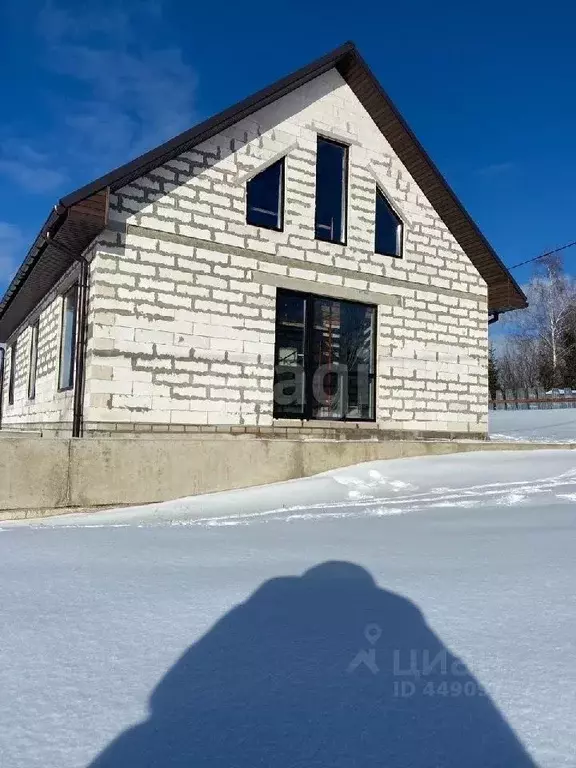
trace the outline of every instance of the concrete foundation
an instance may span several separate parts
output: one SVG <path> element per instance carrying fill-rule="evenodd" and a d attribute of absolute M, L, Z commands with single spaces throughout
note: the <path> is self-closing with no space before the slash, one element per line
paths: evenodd
<path fill-rule="evenodd" d="M 0 441 L 0 519 L 37 517 L 71 509 L 142 504 L 204 493 L 234 489 L 304 477 L 332 469 L 366 461 L 483 450 L 525 450 L 559 448 L 576 448 L 576 444 L 562 445 L 526 443 L 503 444 L 480 441 L 329 441 L 265 439 L 154 439 L 80 439 L 15 437 Z"/>

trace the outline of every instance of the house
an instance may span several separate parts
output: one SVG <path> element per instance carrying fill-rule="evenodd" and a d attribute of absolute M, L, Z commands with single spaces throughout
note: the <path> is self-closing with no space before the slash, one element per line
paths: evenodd
<path fill-rule="evenodd" d="M 351 42 L 61 200 L 50 214 L 0 304 L 0 340 L 6 344 L 2 392 L 2 429 L 39 430 L 45 435 L 124 436 L 157 433 L 255 433 L 265 436 L 313 435 L 319 437 L 485 437 L 487 426 L 487 329 L 489 318 L 527 305 L 523 293 L 453 193 Z"/>

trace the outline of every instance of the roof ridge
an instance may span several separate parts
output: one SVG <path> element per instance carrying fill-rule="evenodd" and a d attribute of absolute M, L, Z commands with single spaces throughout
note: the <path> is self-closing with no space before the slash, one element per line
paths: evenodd
<path fill-rule="evenodd" d="M 207 119 L 178 134 L 165 142 L 74 191 L 60 200 L 60 204 L 67 207 L 107 186 L 113 185 L 136 170 L 146 167 L 150 162 L 161 164 L 163 156 L 169 157 L 174 152 L 181 153 L 190 142 L 200 143 L 202 134 L 212 133 L 217 124 L 222 131 L 224 124 L 232 124 L 242 118 L 244 110 L 251 113 L 282 97 L 281 91 L 285 88 L 290 91 L 321 74 L 321 70 L 333 68 L 340 59 L 351 54 L 360 55 L 353 41 L 348 41 L 307 65 L 265 87 Z"/>
<path fill-rule="evenodd" d="M 354 42 L 348 41 L 323 56 L 172 138 L 166 142 L 74 191 L 61 199 L 48 218 L 0 302 L 0 337 L 9 336 L 33 308 L 32 300 L 37 299 L 41 286 L 29 286 L 32 272 L 37 275 L 37 263 L 44 276 L 43 285 L 53 284 L 70 265 L 73 246 L 80 255 L 86 246 L 87 237 L 91 240 L 106 226 L 107 192 L 124 186 L 148 171 L 213 136 L 247 116 L 279 99 L 334 67 L 354 92 L 439 216 L 488 285 L 489 310 L 501 312 L 526 306 L 526 298 L 521 289 L 427 153 L 360 54 Z M 60 237 L 69 256 L 56 256 Z M 52 240 L 50 249 L 46 236 L 46 228 L 58 233 Z M 14 309 L 15 298 L 22 307 Z"/>

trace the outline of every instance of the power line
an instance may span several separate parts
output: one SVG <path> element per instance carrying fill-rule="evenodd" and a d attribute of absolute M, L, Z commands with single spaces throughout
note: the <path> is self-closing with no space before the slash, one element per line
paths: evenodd
<path fill-rule="evenodd" d="M 576 246 L 576 241 L 573 241 L 560 247 L 537 256 L 528 260 L 524 261 L 509 268 L 512 270 L 533 262 L 546 257 L 557 253 L 567 249 L 571 247 Z"/>

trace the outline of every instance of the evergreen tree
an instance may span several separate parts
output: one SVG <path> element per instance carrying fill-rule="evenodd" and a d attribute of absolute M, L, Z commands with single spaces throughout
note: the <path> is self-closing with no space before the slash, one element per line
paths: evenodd
<path fill-rule="evenodd" d="M 563 345 L 565 349 L 565 364 L 563 385 L 570 389 L 576 389 L 576 327 L 571 327 L 565 332 L 563 339 Z"/>
<path fill-rule="evenodd" d="M 495 399 L 497 390 L 500 389 L 499 380 L 499 375 L 498 366 L 492 344 L 489 348 L 488 367 L 488 388 L 491 401 Z"/>

